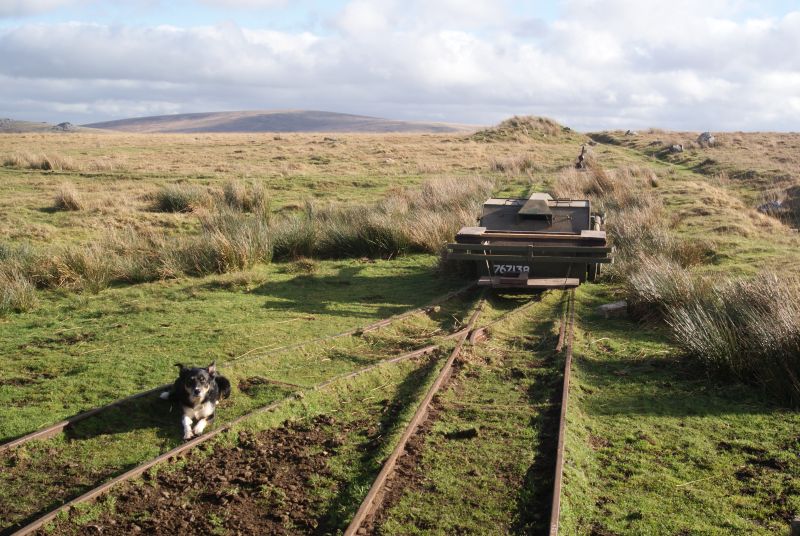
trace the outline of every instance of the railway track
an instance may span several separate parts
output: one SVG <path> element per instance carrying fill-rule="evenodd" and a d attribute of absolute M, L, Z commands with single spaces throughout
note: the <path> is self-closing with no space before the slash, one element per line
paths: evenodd
<path fill-rule="evenodd" d="M 300 390 L 294 394 L 253 410 L 221 425 L 201 436 L 171 449 L 124 472 L 47 512 L 42 516 L 29 518 L 22 523 L 0 529 L 0 534 L 12 534 L 19 535 L 32 533 L 60 514 L 79 504 L 91 501 L 106 493 L 120 483 L 135 478 L 157 464 L 185 453 L 249 418 L 260 413 L 272 411 L 291 400 L 299 393 L 321 390 L 335 383 L 366 373 L 378 367 L 430 354 L 438 350 L 445 340 L 466 338 L 471 334 L 468 328 L 463 328 L 443 337 L 441 343 L 433 344 L 336 376 Z M 0 446 L 0 454 L 7 454 L 32 441 L 52 438 L 64 432 L 77 423 L 129 402 L 155 394 L 168 387 L 168 384 L 123 398 L 104 406 L 92 409 L 4 444 Z M 357 334 L 365 333 L 376 330 L 408 317 L 426 312 L 437 306 L 471 289 L 475 285 L 471 285 L 445 295 L 423 307 L 384 319 L 363 327 L 272 350 L 269 355 L 275 352 L 287 351 L 311 344 Z M 482 334 L 490 327 L 484 326 Z"/>
<path fill-rule="evenodd" d="M 456 346 L 437 377 L 420 403 L 414 415 L 378 474 L 364 499 L 344 532 L 345 536 L 373 534 L 375 527 L 374 523 L 383 504 L 389 482 L 393 479 L 398 460 L 405 452 L 410 440 L 420 429 L 431 411 L 431 405 L 433 400 L 452 375 L 454 365 L 459 356 L 468 337 L 463 337 Z M 549 527 L 549 535 L 554 536 L 558 534 L 560 503 L 564 457 L 564 440 L 566 424 L 566 414 L 574 334 L 574 289 L 565 294 L 556 352 L 566 351 L 564 363 L 563 382 L 560 401 L 560 415 L 558 427 L 558 439 L 555 456 L 556 459 Z M 472 329 L 469 338 L 470 342 L 480 342 L 485 334 L 479 329 Z M 469 320 L 468 328 L 474 324 L 480 313 L 480 306 Z"/>
<path fill-rule="evenodd" d="M 262 348 L 255 349 L 220 364 L 220 369 L 226 369 L 270 355 L 287 352 L 313 344 L 329 341 L 349 336 L 371 332 L 403 319 L 416 315 L 426 313 L 441 304 L 474 288 L 474 284 L 470 284 L 440 297 L 425 306 L 407 311 L 375 322 L 368 325 L 297 343 L 269 349 L 263 354 L 253 354 L 254 350 L 266 350 Z M 158 386 L 114 401 L 106 405 L 90 409 L 10 441 L 0 444 L 0 454 L 35 440 L 40 440 L 52 438 L 64 432 L 67 428 L 96 415 L 135 400 L 159 393 L 171 387 L 171 383 Z"/>
<path fill-rule="evenodd" d="M 137 477 L 158 464 L 184 454 L 257 414 L 272 411 L 289 402 L 295 396 L 289 396 L 258 408 L 216 427 L 205 434 L 138 465 L 34 519 L 28 519 L 25 525 L 7 528 L 2 534 L 24 535 L 34 533 L 56 517 L 77 505 L 90 502 L 107 493 L 119 484 Z M 456 347 L 448 358 L 429 392 L 412 420 L 412 424 L 424 421 L 428 405 L 452 372 L 452 366 L 467 342 L 477 344 L 486 339 L 490 328 L 511 315 L 525 310 L 536 302 L 532 301 L 503 314 L 493 321 L 478 327 L 477 323 L 485 299 L 481 296 L 478 305 L 465 326 L 444 338 L 456 340 Z M 441 348 L 442 343 L 426 346 L 323 381 L 300 391 L 300 394 L 324 389 L 334 384 L 365 373 L 380 367 L 434 353 Z M 434 304 L 377 322 L 359 330 L 352 330 L 324 338 L 325 340 L 380 328 L 400 319 L 430 309 Z M 53 436 L 62 431 L 74 421 L 67 420 L 44 430 L 29 434 L 27 441 Z M 87 418 L 130 399 L 141 397 L 158 392 L 158 387 L 80 415 L 82 419 Z M 415 430 L 405 430 L 401 444 L 412 436 Z M 463 292 L 463 289 L 456 293 L 452 293 L 435 302 L 439 303 Z M 562 340 L 566 330 L 562 321 Z M 373 503 L 378 493 L 371 493 Z M 385 468 L 385 472 L 391 472 L 391 467 Z"/>

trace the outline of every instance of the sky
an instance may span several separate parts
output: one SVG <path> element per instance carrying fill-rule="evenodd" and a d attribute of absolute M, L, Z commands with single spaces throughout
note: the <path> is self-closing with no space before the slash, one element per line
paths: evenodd
<path fill-rule="evenodd" d="M 489 125 L 513 115 L 543 115 L 579 130 L 662 128 L 696 131 L 753 130 L 800 131 L 800 1 L 776 0 L 321 0 L 0 0 L 0 117 L 35 121 L 85 123 L 139 116 L 231 110 L 309 109 L 370 115 L 394 119 Z"/>

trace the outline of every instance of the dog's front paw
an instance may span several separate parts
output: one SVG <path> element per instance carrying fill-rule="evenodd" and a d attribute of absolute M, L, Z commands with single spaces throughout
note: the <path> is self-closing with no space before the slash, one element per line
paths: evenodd
<path fill-rule="evenodd" d="M 188 441 L 194 438 L 196 436 L 190 431 L 185 433 L 184 432 L 183 439 L 184 441 Z"/>

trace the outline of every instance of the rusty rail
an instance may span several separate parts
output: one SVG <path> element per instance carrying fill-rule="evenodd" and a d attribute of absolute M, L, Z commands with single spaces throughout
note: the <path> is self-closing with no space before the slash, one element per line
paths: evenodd
<path fill-rule="evenodd" d="M 458 342 L 445 363 L 435 381 L 430 387 L 411 420 L 399 440 L 396 446 L 386 461 L 355 515 L 345 531 L 343 536 L 355 536 L 362 525 L 380 504 L 379 498 L 383 491 L 384 487 L 394 468 L 398 459 L 402 455 L 409 440 L 424 421 L 427 416 L 430 403 L 441 387 L 445 383 L 452 373 L 453 365 L 479 316 L 483 305 L 483 298 L 470 318 L 464 334 L 459 337 Z"/>
<path fill-rule="evenodd" d="M 107 410 L 121 405 L 127 402 L 150 395 L 169 388 L 172 384 L 167 384 L 120 399 L 106 405 L 91 409 L 73 416 L 54 424 L 2 444 L 0 444 L 0 453 L 36 439 L 47 439 L 56 436 L 69 426 Z"/>
<path fill-rule="evenodd" d="M 302 342 L 271 349 L 264 354 L 258 354 L 245 359 L 244 355 L 221 364 L 219 368 L 227 368 L 233 366 L 269 355 L 280 353 L 299 348 L 312 344 L 363 333 L 371 332 L 403 319 L 426 312 L 443 303 L 474 288 L 475 282 L 450 292 L 432 301 L 427 305 L 377 321 L 371 324 L 330 335 Z M 137 393 L 80 413 L 53 424 L 1 444 L 0 445 L 0 454 L 6 451 L 37 439 L 48 439 L 54 437 L 63 432 L 66 428 L 95 415 L 134 400 L 169 389 L 172 384 L 166 384 L 158 387 Z M 270 380 L 271 383 L 280 384 L 285 383 L 275 380 Z M 292 384 L 283 384 L 289 386 Z"/>
<path fill-rule="evenodd" d="M 255 415 L 272 411 L 295 397 L 290 396 L 249 412 L 209 431 L 204 434 L 174 448 L 123 473 L 50 511 L 13 532 L 11 536 L 25 536 L 41 528 L 61 514 L 68 511 L 74 506 L 94 500 L 108 492 L 118 484 L 136 477 L 158 464 L 184 454 L 199 445 L 232 428 Z M 534 302 L 528 303 L 509 312 L 492 322 L 479 328 L 474 327 L 484 302 L 482 298 L 465 327 L 444 337 L 445 340 L 457 339 L 456 346 L 432 387 L 440 388 L 452 371 L 452 364 L 466 341 L 473 333 L 481 333 L 485 339 L 488 328 L 517 313 L 530 307 Z M 337 376 L 319 383 L 300 392 L 309 392 L 322 390 L 335 383 L 355 377 L 383 366 L 430 354 L 442 347 L 441 343 L 431 345 L 397 356 L 377 362 L 357 370 Z M 422 422 L 424 414 L 420 417 L 416 415 L 414 420 Z M 435 389 L 431 396 L 426 398 L 430 402 L 435 394 Z M 138 395 L 156 392 L 158 388 Z M 7 526 L 6 531 L 14 528 Z"/>
<path fill-rule="evenodd" d="M 76 505 L 96 499 L 106 493 L 119 483 L 137 477 L 157 464 L 180 455 L 245 421 L 255 415 L 272 411 L 296 397 L 290 396 L 251 411 L 172 449 L 164 454 L 143 463 L 123 473 L 75 498 L 40 517 L 13 532 L 11 536 L 21 536 L 30 534 L 57 517 L 60 513 L 65 512 Z M 382 366 L 433 353 L 441 345 L 431 345 L 369 365 L 355 371 L 339 375 L 319 383 L 305 390 L 305 392 L 319 391 L 337 382 L 349 379 L 371 371 Z M 450 339 L 457 337 L 461 339 L 466 338 L 470 332 L 468 327 L 446 337 Z"/>
<path fill-rule="evenodd" d="M 560 507 L 564 461 L 565 436 L 566 428 L 566 417 L 571 371 L 574 336 L 574 325 L 575 301 L 574 290 L 570 290 L 567 300 L 567 304 L 562 319 L 559 341 L 556 351 L 560 351 L 566 341 L 566 346 L 561 403 L 555 472 L 549 529 L 549 536 L 557 536 L 559 529 Z"/>

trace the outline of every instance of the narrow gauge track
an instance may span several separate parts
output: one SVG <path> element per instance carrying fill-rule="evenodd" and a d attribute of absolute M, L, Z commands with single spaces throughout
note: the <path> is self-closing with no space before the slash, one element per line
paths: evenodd
<path fill-rule="evenodd" d="M 258 408 L 216 427 L 203 435 L 176 447 L 117 476 L 29 522 L 20 528 L 10 526 L 2 533 L 17 536 L 30 534 L 36 531 L 63 512 L 67 512 L 74 506 L 92 501 L 108 492 L 118 484 L 139 476 L 152 467 L 167 460 L 183 454 L 255 415 L 275 410 L 296 397 L 290 396 Z M 337 382 L 349 379 L 386 365 L 433 353 L 441 347 L 442 343 L 427 346 L 407 353 L 377 362 L 352 372 L 341 374 L 300 391 L 300 393 L 322 390 Z M 533 303 L 525 304 L 504 314 L 494 321 L 475 329 L 475 323 L 484 304 L 482 296 L 478 306 L 465 327 L 444 337 L 445 340 L 457 339 L 457 347 L 461 347 L 468 338 L 474 341 L 485 340 L 487 331 L 494 325 L 511 315 L 526 309 Z M 350 330 L 349 334 L 365 331 L 388 325 L 387 319 L 358 330 Z M 434 306 L 430 305 L 425 307 L 393 317 L 391 321 L 406 317 Z M 435 303 L 440 303 L 473 287 L 471 286 L 445 296 Z M 449 368 L 452 364 L 450 359 L 444 368 Z M 140 394 L 157 392 L 157 389 Z"/>
<path fill-rule="evenodd" d="M 446 302 L 475 288 L 473 283 L 434 299 L 429 304 L 372 323 L 368 325 L 298 343 L 270 349 L 262 354 L 253 354 L 252 351 L 227 361 L 220 367 L 227 369 L 248 361 L 253 361 L 310 345 L 348 336 L 359 335 L 377 330 L 409 317 L 425 313 Z M 115 401 L 109 404 L 89 410 L 34 432 L 0 445 L 0 455 L 13 455 L 17 448 L 36 440 L 44 440 L 55 437 L 70 430 L 76 424 L 133 401 L 154 395 L 170 387 L 172 384 L 165 384 Z M 108 475 L 109 479 L 96 488 L 87 491 L 78 497 L 63 503 L 52 512 L 59 512 L 67 509 L 72 505 L 82 503 L 104 493 L 119 482 L 135 477 L 161 461 L 184 452 L 217 434 L 209 432 L 195 440 L 182 444 L 125 472 Z M 29 517 L 22 521 L 0 528 L 0 534 L 25 534 L 35 530 L 34 523 L 41 527 L 40 518 Z M 312 386 L 295 386 L 297 391 L 321 389 L 332 383 L 370 370 L 375 367 L 368 367 L 339 375 Z M 225 424 L 225 429 L 217 425 L 217 430 L 222 431 L 253 414 L 274 409 L 293 397 L 291 395 L 272 403 L 253 410 Z M 430 345 L 393 358 L 377 362 L 375 366 L 433 353 L 440 345 Z M 459 336 L 463 330 L 443 337 L 443 341 Z"/>
<path fill-rule="evenodd" d="M 223 369 L 262 358 L 268 355 L 273 355 L 286 352 L 306 346 L 335 339 L 374 331 L 398 321 L 415 315 L 425 313 L 457 296 L 469 291 L 475 287 L 474 283 L 443 295 L 425 306 L 407 311 L 403 313 L 382 319 L 366 326 L 352 329 L 302 342 L 275 348 L 263 349 L 265 353 L 252 355 L 253 350 L 220 364 L 219 368 Z M 171 383 L 137 393 L 114 401 L 106 405 L 90 409 L 43 428 L 4 443 L 0 444 L 0 454 L 35 440 L 49 439 L 63 433 L 67 428 L 96 415 L 134 400 L 159 393 L 171 387 Z"/>
<path fill-rule="evenodd" d="M 428 416 L 433 399 L 452 374 L 453 366 L 461 351 L 467 337 L 461 338 L 435 380 L 422 400 L 394 449 L 387 459 L 357 511 L 345 531 L 343 536 L 353 536 L 370 534 L 368 527 L 382 506 L 388 481 L 392 478 L 398 459 L 404 454 L 409 441 L 420 428 Z M 556 536 L 558 532 L 563 468 L 567 405 L 574 333 L 574 289 L 565 293 L 565 305 L 561 320 L 556 352 L 560 352 L 566 347 L 563 382 L 560 404 L 561 408 L 560 417 L 549 531 L 550 536 Z M 469 337 L 470 342 L 480 342 L 485 334 L 484 328 L 470 329 L 477 319 L 481 311 L 480 304 L 467 325 L 471 333 Z M 515 312 L 528 307 L 530 303 L 519 308 Z"/>

